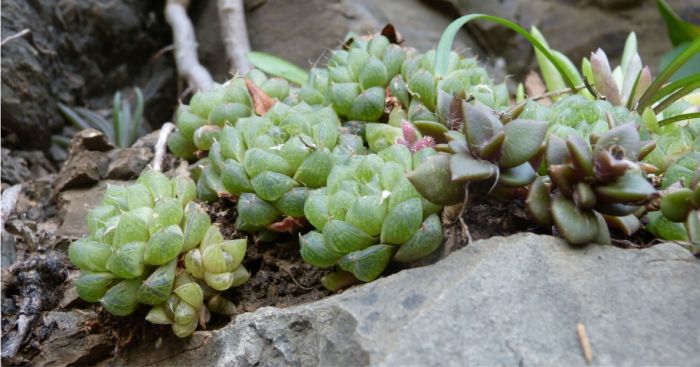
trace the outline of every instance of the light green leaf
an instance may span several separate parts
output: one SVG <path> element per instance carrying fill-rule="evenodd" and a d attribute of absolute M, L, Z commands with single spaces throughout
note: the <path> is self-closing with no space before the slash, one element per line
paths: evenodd
<path fill-rule="evenodd" d="M 251 51 L 246 55 L 250 62 L 257 68 L 269 74 L 281 77 L 299 85 L 304 85 L 308 77 L 308 73 L 297 66 L 281 58 L 262 52 Z"/>

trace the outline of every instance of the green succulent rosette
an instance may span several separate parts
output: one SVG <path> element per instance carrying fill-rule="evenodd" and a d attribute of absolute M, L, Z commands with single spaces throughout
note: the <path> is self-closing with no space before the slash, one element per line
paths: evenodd
<path fill-rule="evenodd" d="M 572 134 L 564 140 L 553 134 L 549 136 L 546 147 L 545 164 L 548 176 L 539 177 L 531 185 L 526 202 L 527 207 L 534 220 L 542 226 L 555 226 L 559 234 L 572 244 L 581 245 L 592 242 L 604 244 L 610 244 L 609 226 L 629 235 L 635 233 L 642 225 L 637 216 L 644 212 L 644 205 L 655 195 L 656 190 L 646 178 L 638 163 L 652 149 L 654 145 L 642 145 L 637 127 L 633 122 L 614 127 L 601 135 L 593 138 L 590 144 L 576 134 Z"/>
<path fill-rule="evenodd" d="M 352 155 L 365 153 L 359 136 L 341 134 L 339 118 L 330 107 L 312 107 L 303 103 L 292 107 L 278 102 L 262 117 L 257 116 L 240 119 L 235 126 L 228 125 L 223 129 L 219 141 L 214 143 L 198 183 L 199 197 L 208 200 L 217 200 L 219 196 L 232 196 L 238 199 L 238 215 L 236 223 L 238 229 L 248 231 L 267 229 L 282 232 L 290 230 L 290 222 L 276 223 L 283 218 L 302 218 L 304 206 L 309 190 L 325 186 L 329 174 L 336 163 L 348 160 Z"/>
<path fill-rule="evenodd" d="M 260 71 L 255 69 L 242 77 L 236 77 L 221 85 L 216 84 L 208 90 L 195 93 L 190 100 L 189 105 L 181 104 L 178 108 L 175 120 L 178 129 L 169 136 L 168 145 L 171 152 L 177 156 L 187 159 L 193 159 L 197 151 L 207 152 L 218 138 L 226 124 L 235 125 L 239 119 L 255 115 L 255 109 L 254 100 L 246 81 L 252 82 L 260 91 L 273 100 L 284 101 L 291 99 L 289 82 L 280 78 L 268 78 Z"/>
<path fill-rule="evenodd" d="M 693 252 L 700 253 L 700 165 L 696 165 L 692 177 L 686 181 L 685 180 L 675 183 L 664 191 L 660 203 L 660 211 L 664 218 L 671 223 L 678 224 L 682 223 L 686 233 L 685 238 L 679 238 L 682 240 L 687 240 L 691 242 L 693 246 Z M 650 226 L 656 223 L 650 222 Z"/>
<path fill-rule="evenodd" d="M 512 198 L 517 189 L 522 189 L 534 181 L 537 175 L 536 170 L 542 155 L 542 145 L 548 130 L 547 122 L 524 119 L 517 116 L 504 124 L 497 113 L 479 102 L 473 103 L 464 101 L 462 105 L 462 132 L 451 131 L 446 136 L 448 141 L 446 153 L 429 158 L 407 177 L 419 192 L 430 201 L 443 205 L 461 204 L 465 196 L 466 184 L 476 182 L 486 182 L 492 195 L 505 198 Z"/>
<path fill-rule="evenodd" d="M 455 123 L 451 118 L 456 97 L 462 99 L 474 99 L 494 109 L 501 111 L 508 108 L 509 98 L 505 84 L 496 84 L 474 58 L 464 58 L 452 52 L 448 72 L 444 78 L 437 78 L 434 73 L 435 51 L 421 54 L 412 49 L 391 42 L 384 35 L 375 35 L 368 38 L 354 36 L 349 38 L 344 49 L 333 51 L 326 69 L 313 68 L 306 86 L 300 89 L 299 98 L 309 104 L 330 105 L 345 122 L 344 126 L 357 133 L 364 135 L 365 122 L 387 122 L 397 128 L 401 128 L 401 121 L 408 121 L 414 124 L 422 134 L 432 136 L 439 141 L 443 139 L 443 134 Z"/>
<path fill-rule="evenodd" d="M 579 94 L 562 97 L 547 107 L 534 101 L 527 101 L 520 118 L 544 121 L 549 123 L 550 131 L 561 138 L 565 138 L 572 134 L 576 134 L 588 140 L 591 135 L 601 135 L 610 129 L 610 120 L 619 121 L 641 123 L 641 119 L 639 115 L 622 106 L 615 106 L 604 100 L 591 100 Z"/>
<path fill-rule="evenodd" d="M 377 278 L 391 261 L 411 262 L 427 256 L 440 246 L 443 236 L 442 228 L 438 214 L 442 207 L 425 200 L 404 176 L 423 160 L 436 153 L 431 147 L 414 154 L 405 146 L 396 144 L 379 153 L 353 157 L 348 164 L 334 166 L 328 178 L 327 186 L 312 192 L 304 207 L 305 217 L 316 229 L 300 237 L 301 255 L 306 262 L 318 267 L 326 268 L 335 266 L 345 272 L 349 272 L 358 280 L 368 282 Z M 330 280 L 337 275 L 332 275 L 322 281 L 330 289 L 336 289 Z"/>
<path fill-rule="evenodd" d="M 69 245 L 68 255 L 72 263 L 82 271 L 76 282 L 76 288 L 80 297 L 89 302 L 100 302 L 107 311 L 117 316 L 125 316 L 134 312 L 140 304 L 151 305 L 155 309 L 166 309 L 174 296 L 186 301 L 191 310 L 179 305 L 180 312 L 193 313 L 196 323 L 190 319 L 168 317 L 177 336 L 185 337 L 195 330 L 198 324 L 206 322 L 208 309 L 201 309 L 202 302 L 218 296 L 214 310 L 231 310 L 234 305 L 212 291 L 197 304 L 190 295 L 208 289 L 221 291 L 243 283 L 248 277 L 241 263 L 245 250 L 245 240 L 225 241 L 205 210 L 194 201 L 196 194 L 196 185 L 191 179 L 180 176 L 171 179 L 159 172 L 146 170 L 133 185 L 125 186 L 109 186 L 100 205 L 88 212 L 87 219 L 89 234 Z M 179 280 L 187 274 L 178 265 L 182 260 L 186 260 L 194 247 L 215 246 L 227 249 L 225 254 L 215 253 L 221 258 L 216 260 L 210 255 L 208 261 L 225 261 L 226 267 L 220 272 L 207 268 L 214 275 L 189 282 L 186 292 L 177 288 L 185 281 Z M 215 280 L 223 271 L 236 275 L 236 281 L 223 286 Z M 157 323 L 165 323 L 163 318 Z"/>

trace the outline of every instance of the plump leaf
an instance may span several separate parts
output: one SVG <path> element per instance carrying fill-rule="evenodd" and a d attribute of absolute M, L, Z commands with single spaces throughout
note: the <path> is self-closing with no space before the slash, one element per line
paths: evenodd
<path fill-rule="evenodd" d="M 682 188 L 664 195 L 661 200 L 660 209 L 662 214 L 669 220 L 673 222 L 684 222 L 687 218 L 688 214 L 692 208 L 692 204 L 691 199 L 694 192 L 686 188 Z"/>
<path fill-rule="evenodd" d="M 506 169 L 501 169 L 498 178 L 498 184 L 510 187 L 523 187 L 531 183 L 537 177 L 536 173 L 528 161 L 514 167 Z"/>
<path fill-rule="evenodd" d="M 87 238 L 83 238 L 73 242 L 68 249 L 68 256 L 72 263 L 82 270 L 87 270 L 97 272 L 103 272 L 107 270 L 106 265 L 108 260 L 112 253 L 112 247 L 108 244 L 94 241 Z"/>
<path fill-rule="evenodd" d="M 412 262 L 420 259 L 432 253 L 441 245 L 443 238 L 443 229 L 439 218 L 436 214 L 432 214 L 424 221 L 419 229 L 415 232 L 411 238 L 400 247 L 393 259 L 400 262 Z"/>
<path fill-rule="evenodd" d="M 238 206 L 239 218 L 248 224 L 257 227 L 265 226 L 274 222 L 274 220 L 278 218 L 280 214 L 271 204 L 263 200 L 254 194 L 244 193 L 239 197 Z"/>
<path fill-rule="evenodd" d="M 298 186 L 298 183 L 291 178 L 283 174 L 277 173 L 278 172 L 265 171 L 254 177 L 251 182 L 256 194 L 262 199 L 268 201 L 274 201 L 279 199 L 286 193 L 290 191 L 293 187 Z"/>
<path fill-rule="evenodd" d="M 168 263 L 157 268 L 140 286 L 137 293 L 137 299 L 139 303 L 154 305 L 160 304 L 166 301 L 171 292 L 173 286 L 177 264 L 177 260 L 173 259 Z"/>
<path fill-rule="evenodd" d="M 331 249 L 337 253 L 346 254 L 353 251 L 358 251 L 366 248 L 376 243 L 377 240 L 358 228 L 346 222 L 335 219 L 330 219 L 323 228 L 323 236 L 325 244 Z"/>
<path fill-rule="evenodd" d="M 531 186 L 526 201 L 526 205 L 529 212 L 537 224 L 544 227 L 552 225 L 552 220 L 550 208 L 551 200 L 549 189 L 547 186 L 545 177 L 538 177 Z"/>
<path fill-rule="evenodd" d="M 398 204 L 389 211 L 383 223 L 381 230 L 381 242 L 385 244 L 402 244 L 410 239 L 421 224 L 423 216 L 422 213 L 422 205 L 419 198 L 413 198 Z"/>
<path fill-rule="evenodd" d="M 369 247 L 363 250 L 351 252 L 344 256 L 339 260 L 339 264 L 342 269 L 350 272 L 358 279 L 362 281 L 369 282 L 379 277 L 386 267 L 394 253 L 394 247 L 389 245 L 384 245 L 380 244 Z"/>
<path fill-rule="evenodd" d="M 323 148 L 315 151 L 308 156 L 301 165 L 294 176 L 294 179 L 300 183 L 310 188 L 316 188 L 325 186 L 327 179 L 334 164 L 333 160 L 329 152 Z"/>
<path fill-rule="evenodd" d="M 544 140 L 548 127 L 548 122 L 532 120 L 517 119 L 505 125 L 505 140 L 503 144 L 499 165 L 504 168 L 509 168 L 517 166 L 531 159 L 538 151 Z"/>
<path fill-rule="evenodd" d="M 345 216 L 345 221 L 359 228 L 372 237 L 376 237 L 381 233 L 382 225 L 385 221 L 387 213 L 388 202 L 381 197 L 381 195 L 375 194 L 360 197 L 350 206 Z"/>
<path fill-rule="evenodd" d="M 130 279 L 121 281 L 107 291 L 107 292 L 101 300 L 101 303 L 107 311 L 116 316 L 126 316 L 134 312 L 137 306 L 137 292 L 140 285 L 140 280 L 136 279 Z"/>
<path fill-rule="evenodd" d="M 566 241 L 573 245 L 583 245 L 593 241 L 596 237 L 598 230 L 598 224 L 595 216 L 592 210 L 581 210 L 571 201 L 562 196 L 558 195 L 553 198 L 552 203 L 552 217 L 557 228 Z"/>
<path fill-rule="evenodd" d="M 97 302 L 104 296 L 112 282 L 113 282 L 115 278 L 114 274 L 107 272 L 82 272 L 80 276 L 76 279 L 75 284 L 76 289 L 80 298 L 88 302 Z"/>
<path fill-rule="evenodd" d="M 304 261 L 317 267 L 326 268 L 330 267 L 336 264 L 343 255 L 333 250 L 324 243 L 323 235 L 316 231 L 311 231 L 299 238 L 300 250 L 301 255 Z"/>
<path fill-rule="evenodd" d="M 149 265 L 163 265 L 176 258 L 183 248 L 184 242 L 184 235 L 179 225 L 170 225 L 170 226 L 160 229 L 151 236 L 145 248 L 144 255 L 144 262 Z"/>
<path fill-rule="evenodd" d="M 465 191 L 463 186 L 452 181 L 450 169 L 450 159 L 448 155 L 440 154 L 427 158 L 424 162 L 419 165 L 417 169 L 407 175 L 407 177 L 421 195 L 431 202 L 440 205 L 450 205 L 460 203 L 464 200 Z"/>
<path fill-rule="evenodd" d="M 648 199 L 655 191 L 654 187 L 642 176 L 639 170 L 630 170 L 616 181 L 607 185 L 599 185 L 595 187 L 595 192 L 601 199 L 613 202 L 619 202 L 623 203 L 640 201 Z"/>
<path fill-rule="evenodd" d="M 112 254 L 107 262 L 107 269 L 120 278 L 126 279 L 130 279 L 138 277 L 142 275 L 145 269 L 143 255 L 146 244 L 142 242 L 133 242 L 122 245 L 116 252 Z"/>
<path fill-rule="evenodd" d="M 306 201 L 304 207 L 304 214 L 308 221 L 317 229 L 322 230 L 328 221 L 329 220 L 328 197 L 325 193 L 313 192 Z"/>

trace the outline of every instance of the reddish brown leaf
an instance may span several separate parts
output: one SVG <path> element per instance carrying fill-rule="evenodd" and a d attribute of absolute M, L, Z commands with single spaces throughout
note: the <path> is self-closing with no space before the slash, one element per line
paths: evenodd
<path fill-rule="evenodd" d="M 270 97 L 261 89 L 250 80 L 246 78 L 245 80 L 246 86 L 253 100 L 256 114 L 260 116 L 264 116 L 267 111 L 273 107 L 276 102 L 276 100 Z"/>
<path fill-rule="evenodd" d="M 275 232 L 293 234 L 306 227 L 308 224 L 305 218 L 302 217 L 298 218 L 290 217 L 286 217 L 278 222 L 273 223 L 268 225 L 267 228 L 268 229 Z"/>
<path fill-rule="evenodd" d="M 403 43 L 403 39 L 401 35 L 395 28 L 392 24 L 388 24 L 381 30 L 380 34 L 386 37 L 391 43 L 395 44 L 399 44 Z"/>

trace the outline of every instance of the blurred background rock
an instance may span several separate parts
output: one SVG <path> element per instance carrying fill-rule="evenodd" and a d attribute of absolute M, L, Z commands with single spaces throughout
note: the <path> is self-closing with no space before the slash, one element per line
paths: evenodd
<path fill-rule="evenodd" d="M 3 1 L 2 16 L 2 40 L 25 29 L 31 29 L 29 34 L 2 45 L 2 148 L 50 152 L 52 134 L 63 134 L 67 123 L 56 107 L 57 101 L 70 106 L 82 106 L 109 114 L 113 94 L 120 89 L 127 97 L 135 85 L 144 91 L 146 125 L 155 130 L 171 117 L 184 86 L 178 83 L 170 50 L 171 38 L 170 30 L 163 17 L 164 1 L 108 0 L 100 1 L 56 0 Z M 283 57 L 305 68 L 324 62 L 329 50 L 337 46 L 350 30 L 359 34 L 375 32 L 392 22 L 408 44 L 420 50 L 434 48 L 444 27 L 462 14 L 480 12 L 509 18 L 528 28 L 536 24 L 553 47 L 563 52 L 576 62 L 600 46 L 615 60 L 620 57 L 625 38 L 630 31 L 637 32 L 642 59 L 653 68 L 658 68 L 660 56 L 671 48 L 664 25 L 653 0 L 502 0 L 496 1 L 454 0 L 246 0 L 247 24 L 252 48 Z M 456 42 L 457 49 L 492 64 L 500 57 L 506 60 L 505 73 L 520 78 L 535 65 L 532 49 L 522 38 L 500 26 L 484 22 L 470 25 L 462 31 Z M 216 0 L 191 0 L 190 13 L 199 43 L 200 60 L 220 83 L 228 78 L 228 67 L 221 42 Z M 15 161 L 13 152 L 4 150 L 2 180 L 7 184 L 24 176 L 9 173 L 45 171 L 46 162 L 32 159 L 25 154 Z M 670 6 L 686 21 L 700 23 L 700 2 L 693 0 L 668 0 Z M 52 152 L 46 156 L 55 162 L 63 158 Z"/>

